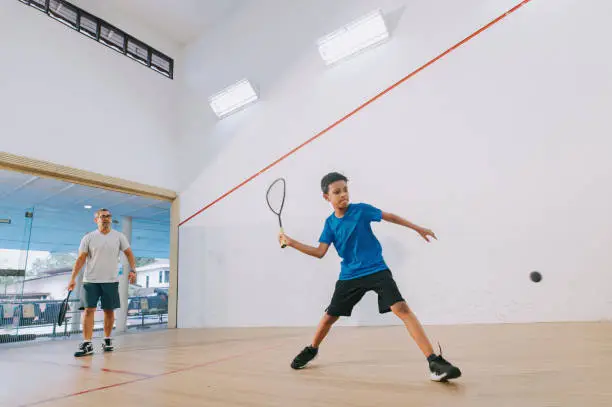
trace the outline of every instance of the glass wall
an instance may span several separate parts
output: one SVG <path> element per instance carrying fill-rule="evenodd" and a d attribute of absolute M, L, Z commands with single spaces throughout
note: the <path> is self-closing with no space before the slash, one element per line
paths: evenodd
<path fill-rule="evenodd" d="M 22 329 L 32 324 L 43 315 L 35 301 L 41 298 L 34 292 L 24 293 L 24 289 L 28 260 L 33 214 L 33 208 L 13 208 L 0 206 L 0 344 L 20 340 L 34 339 L 33 335 L 27 335 L 27 329 Z"/>
<path fill-rule="evenodd" d="M 59 308 L 67 293 L 67 285 L 77 257 L 80 240 L 87 233 L 97 229 L 93 219 L 93 210 L 73 211 L 47 206 L 36 206 L 24 208 L 0 207 L 0 344 L 4 343 L 74 335 L 81 335 L 81 305 L 79 295 L 72 295 L 70 308 L 66 316 L 66 323 L 59 327 L 57 323 Z M 141 329 L 156 326 L 163 327 L 167 324 L 169 273 L 169 263 L 168 259 L 170 223 L 163 221 L 130 218 L 132 250 L 135 254 L 138 274 L 137 282 L 128 286 L 127 329 Z M 95 315 L 94 336 L 99 336 L 103 328 L 103 313 L 99 304 Z M 119 215 L 113 219 L 113 229 L 122 231 L 126 218 Z M 120 261 L 117 272 L 122 275 L 124 261 Z M 82 283 L 82 278 L 76 284 Z"/>

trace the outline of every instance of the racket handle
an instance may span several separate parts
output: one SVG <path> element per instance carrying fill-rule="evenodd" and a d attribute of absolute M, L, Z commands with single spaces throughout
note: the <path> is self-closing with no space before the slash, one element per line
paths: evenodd
<path fill-rule="evenodd" d="M 287 245 L 285 243 L 281 243 L 281 248 L 285 248 Z M 284 232 L 283 228 L 281 226 L 280 231 L 280 233 L 283 234 Z"/>

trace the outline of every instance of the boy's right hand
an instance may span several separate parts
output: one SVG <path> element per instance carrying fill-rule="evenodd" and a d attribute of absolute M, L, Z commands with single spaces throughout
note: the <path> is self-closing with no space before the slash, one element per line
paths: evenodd
<path fill-rule="evenodd" d="M 67 291 L 73 291 L 76 284 L 77 283 L 73 280 L 71 280 L 68 285 L 67 289 L 69 290 Z"/>
<path fill-rule="evenodd" d="M 282 245 L 291 246 L 291 244 L 293 240 L 289 237 L 285 235 L 285 234 L 281 232 L 278 236 L 279 242 Z"/>

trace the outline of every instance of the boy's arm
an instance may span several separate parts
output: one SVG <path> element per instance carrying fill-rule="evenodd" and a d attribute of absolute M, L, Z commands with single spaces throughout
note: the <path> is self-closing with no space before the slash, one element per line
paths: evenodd
<path fill-rule="evenodd" d="M 305 254 L 315 257 L 319 258 L 323 258 L 328 250 L 329 246 L 328 244 L 320 242 L 318 247 L 307 245 L 300 242 L 291 238 L 284 234 L 279 234 L 279 241 L 287 244 L 287 246 L 291 247 Z"/>
<path fill-rule="evenodd" d="M 427 241 L 429 242 L 428 236 L 430 236 L 437 240 L 437 238 L 434 233 L 430 230 L 419 226 L 395 214 L 382 211 L 382 219 L 386 221 L 413 229 Z"/>

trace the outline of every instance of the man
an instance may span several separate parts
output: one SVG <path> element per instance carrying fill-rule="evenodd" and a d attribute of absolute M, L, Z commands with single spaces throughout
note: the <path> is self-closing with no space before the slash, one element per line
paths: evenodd
<path fill-rule="evenodd" d="M 84 341 L 80 344 L 78 350 L 73 356 L 80 357 L 93 354 L 93 346 L 91 342 L 93 333 L 94 315 L 99 299 L 104 313 L 104 329 L 105 337 L 102 345 L 103 351 L 108 352 L 113 351 L 111 335 L 114 323 L 114 309 L 120 308 L 118 273 L 119 252 L 123 251 L 127 257 L 131 269 L 128 277 L 129 283 L 135 283 L 136 279 L 135 266 L 135 259 L 126 236 L 120 232 L 112 230 L 112 213 L 107 209 L 102 208 L 96 211 L 94 220 L 98 228 L 84 236 L 80 243 L 79 254 L 72 272 L 68 290 L 73 290 L 76 284 L 76 277 L 85 264 L 83 284 L 82 303 L 84 307 L 83 332 Z"/>

